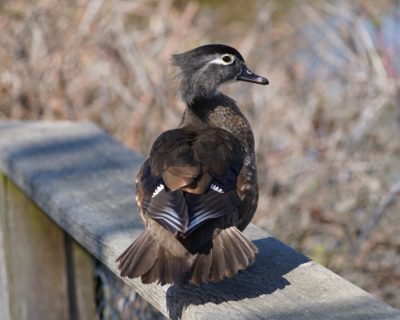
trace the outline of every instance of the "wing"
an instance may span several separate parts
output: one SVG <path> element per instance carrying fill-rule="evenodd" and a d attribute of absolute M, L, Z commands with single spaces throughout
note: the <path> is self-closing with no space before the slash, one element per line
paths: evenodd
<path fill-rule="evenodd" d="M 175 235 L 181 234 L 188 235 L 208 220 L 217 218 L 235 213 L 240 202 L 236 189 L 237 178 L 243 163 L 244 152 L 238 140 L 231 134 L 223 129 L 215 128 L 185 128 L 167 131 L 158 138 L 154 144 L 149 158 L 144 165 L 139 178 L 138 191 L 141 200 L 139 204 L 143 215 L 155 220 Z"/>
<path fill-rule="evenodd" d="M 168 230 L 176 235 L 178 232 L 185 233 L 188 222 L 188 209 L 183 197 L 183 193 L 180 189 L 173 191 L 167 191 L 161 175 L 154 176 L 151 172 L 150 159 L 148 159 L 143 165 L 137 176 L 136 193 L 136 200 L 141 212 L 143 220 L 149 217 L 157 221 Z"/>

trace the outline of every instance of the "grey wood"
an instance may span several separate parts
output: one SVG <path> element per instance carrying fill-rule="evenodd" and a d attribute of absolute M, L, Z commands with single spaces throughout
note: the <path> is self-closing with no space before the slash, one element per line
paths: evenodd
<path fill-rule="evenodd" d="M 10 305 L 9 296 L 9 287 L 7 273 L 8 275 L 8 270 L 6 256 L 6 252 L 5 252 L 8 247 L 5 231 L 6 217 L 6 178 L 0 171 L 0 320 L 7 320 L 11 319 Z"/>
<path fill-rule="evenodd" d="M 35 203 L 85 248 L 117 274 L 115 259 L 143 230 L 134 201 L 134 178 L 143 158 L 114 140 L 108 135 L 90 123 L 76 123 L 62 122 L 52 123 L 0 122 L 0 169 L 28 194 Z M 366 292 L 299 253 L 254 225 L 250 225 L 245 232 L 256 244 L 260 250 L 254 266 L 231 279 L 215 284 L 208 284 L 201 287 L 187 286 L 182 288 L 154 285 L 143 285 L 139 280 L 123 279 L 164 314 L 172 318 L 199 319 L 400 319 L 400 311 L 390 307 Z"/>
<path fill-rule="evenodd" d="M 31 201 L 10 180 L 5 179 L 4 188 L 5 197 L 1 197 L 6 204 L 2 226 L 5 242 L 3 247 L 6 270 L 9 310 L 9 319 L 22 320 L 40 320 L 44 318 L 51 320 L 69 320 L 69 312 L 68 286 L 65 266 L 66 268 L 64 249 L 64 231 L 60 228 Z"/>
<path fill-rule="evenodd" d="M 71 319 L 78 320 L 85 320 L 96 319 L 95 290 L 94 260 L 90 253 L 78 243 L 74 240 L 68 237 L 67 241 L 69 244 L 66 249 L 70 251 L 70 257 L 72 261 L 70 261 L 70 273 L 73 278 L 73 289 L 70 282 L 70 288 L 71 294 L 69 298 L 75 305 L 74 312 L 70 312 Z"/>

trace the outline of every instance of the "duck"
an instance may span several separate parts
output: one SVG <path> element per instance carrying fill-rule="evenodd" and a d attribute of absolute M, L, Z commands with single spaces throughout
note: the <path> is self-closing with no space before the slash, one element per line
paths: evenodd
<path fill-rule="evenodd" d="M 218 282 L 226 278 L 230 278 L 254 264 L 258 251 L 257 246 L 242 233 L 253 217 L 257 208 L 259 189 L 258 191 L 254 136 L 250 124 L 233 99 L 219 91 L 220 86 L 226 83 L 242 81 L 263 85 L 270 84 L 267 79 L 252 72 L 247 66 L 242 56 L 235 48 L 221 44 L 207 44 L 185 52 L 172 55 L 172 62 L 179 70 L 179 94 L 186 106 L 178 127 L 164 132 L 155 140 L 148 157 L 144 162 L 136 177 L 136 202 L 145 227 L 144 231 L 117 259 L 121 277 L 138 278 L 145 284 L 156 282 L 161 285 L 170 284 L 180 286 L 187 284 L 200 285 L 209 282 Z"/>

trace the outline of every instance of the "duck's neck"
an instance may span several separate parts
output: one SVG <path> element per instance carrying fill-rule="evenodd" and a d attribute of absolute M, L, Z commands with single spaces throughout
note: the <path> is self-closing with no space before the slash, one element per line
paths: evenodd
<path fill-rule="evenodd" d="M 183 77 L 180 84 L 180 91 L 181 97 L 188 107 L 196 107 L 196 105 L 203 104 L 205 100 L 211 100 L 216 95 L 219 84 L 217 80 L 210 77 L 200 74 L 195 74 L 196 76 L 191 75 L 190 77 Z"/>
<path fill-rule="evenodd" d="M 211 97 L 196 97 L 191 104 L 187 104 L 187 107 L 184 113 L 179 127 L 183 127 L 191 125 L 210 125 L 215 127 L 219 127 L 231 133 L 241 141 L 248 152 L 254 152 L 254 137 L 249 123 L 240 110 L 233 99 L 221 93 L 217 92 Z"/>

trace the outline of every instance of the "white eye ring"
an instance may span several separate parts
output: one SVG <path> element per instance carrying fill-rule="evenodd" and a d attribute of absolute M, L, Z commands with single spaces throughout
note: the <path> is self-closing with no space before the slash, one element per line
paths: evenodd
<path fill-rule="evenodd" d="M 211 64 L 227 65 L 231 65 L 235 60 L 235 56 L 231 54 L 223 54 L 223 55 L 209 62 Z"/>

